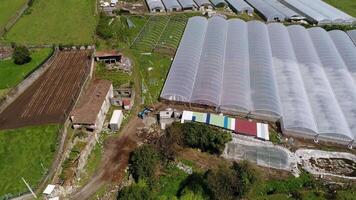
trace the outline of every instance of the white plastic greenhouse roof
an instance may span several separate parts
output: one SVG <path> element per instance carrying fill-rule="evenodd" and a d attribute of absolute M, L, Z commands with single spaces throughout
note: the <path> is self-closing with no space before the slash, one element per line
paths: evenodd
<path fill-rule="evenodd" d="M 197 8 L 197 6 L 193 0 L 178 0 L 178 1 L 181 5 L 183 9 Z"/>
<path fill-rule="evenodd" d="M 350 38 L 351 38 L 354 43 L 355 46 L 356 44 L 356 30 L 352 30 L 347 32 Z"/>
<path fill-rule="evenodd" d="M 237 12 L 240 13 L 245 12 L 249 13 L 253 13 L 254 9 L 248 4 L 243 0 L 226 0 L 228 3 L 232 8 L 233 9 Z"/>
<path fill-rule="evenodd" d="M 266 0 L 268 1 L 264 1 L 278 11 L 284 15 L 286 19 L 288 19 L 293 20 L 291 19 L 296 19 L 300 20 L 305 18 L 293 10 L 283 4 L 278 0 Z"/>
<path fill-rule="evenodd" d="M 158 10 L 156 9 L 163 10 L 164 10 L 164 7 L 161 1 L 162 0 L 146 0 L 146 2 L 148 6 L 151 11 L 154 10 Z"/>
<path fill-rule="evenodd" d="M 353 141 L 356 135 L 356 81 L 355 76 L 356 60 L 355 56 L 356 48 L 345 32 L 337 31 L 327 32 L 320 28 L 305 29 L 304 27 L 297 25 L 287 27 L 279 23 L 266 24 L 256 21 L 245 22 L 239 19 L 226 20 L 218 16 L 208 19 L 201 17 L 190 18 L 161 94 L 161 99 L 213 106 L 230 113 L 243 113 L 257 117 L 264 117 L 269 120 L 281 120 L 283 131 L 293 133 L 345 143 Z"/>
<path fill-rule="evenodd" d="M 263 0 L 246 0 L 248 3 L 262 14 L 267 22 L 279 21 L 283 21 L 285 20 L 285 16 L 280 12 L 265 1 Z"/>
<path fill-rule="evenodd" d="M 280 2 L 293 9 L 297 12 L 300 13 L 309 19 L 309 20 L 314 22 L 320 25 L 329 24 L 352 24 L 356 22 L 354 17 L 353 17 L 338 9 L 326 3 L 321 0 L 279 0 Z"/>
<path fill-rule="evenodd" d="M 162 1 L 164 5 L 167 10 L 168 11 L 172 11 L 174 9 L 180 10 L 181 8 L 181 7 L 177 0 L 162 0 Z"/>

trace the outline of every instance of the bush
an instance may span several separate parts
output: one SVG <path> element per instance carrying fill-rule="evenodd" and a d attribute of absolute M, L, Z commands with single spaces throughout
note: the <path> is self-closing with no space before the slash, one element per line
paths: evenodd
<path fill-rule="evenodd" d="M 239 163 L 234 163 L 232 167 L 236 172 L 238 176 L 238 178 L 240 182 L 238 186 L 239 195 L 241 196 L 245 194 L 248 190 L 257 180 L 260 175 L 259 175 L 257 170 L 247 161 L 243 160 L 245 161 L 243 161 Z"/>
<path fill-rule="evenodd" d="M 218 200 L 230 200 L 237 199 L 240 195 L 241 191 L 239 191 L 239 184 L 242 182 L 238 179 L 238 175 L 235 170 L 232 169 L 225 166 L 221 167 L 216 170 L 209 170 L 206 175 L 206 182 L 210 195 L 211 199 Z"/>
<path fill-rule="evenodd" d="M 210 127 L 208 125 L 196 123 L 185 123 L 183 126 L 183 136 L 184 144 L 190 147 L 194 148 L 198 148 L 205 152 L 220 154 L 221 154 L 224 149 L 227 142 L 231 141 L 231 135 L 230 133 L 216 128 Z"/>
<path fill-rule="evenodd" d="M 151 179 L 153 176 L 156 168 L 159 162 L 159 158 L 158 153 L 155 148 L 150 145 L 142 145 L 142 146 L 138 148 L 131 154 L 129 162 L 129 168 L 130 172 L 133 176 L 133 178 L 137 181 L 141 179 Z"/>
<path fill-rule="evenodd" d="M 14 63 L 18 65 L 22 65 L 30 62 L 31 60 L 30 53 L 26 46 L 15 46 L 13 55 Z"/>

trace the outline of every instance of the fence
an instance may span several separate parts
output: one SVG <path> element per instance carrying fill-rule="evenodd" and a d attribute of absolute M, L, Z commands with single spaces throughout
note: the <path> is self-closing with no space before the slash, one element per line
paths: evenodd
<path fill-rule="evenodd" d="M 10 19 L 5 26 L 6 27 L 1 28 L 0 31 L 0 36 L 1 36 L 7 32 L 17 21 L 22 15 L 29 7 L 28 5 L 31 0 L 27 0 L 27 2 L 18 10 L 14 16 L 10 18 Z"/>
<path fill-rule="evenodd" d="M 14 88 L 10 90 L 6 96 L 2 99 L 0 101 L 0 113 L 10 104 L 21 94 L 34 82 L 47 70 L 49 66 L 52 61 L 56 56 L 58 54 L 58 50 L 54 50 L 52 54 L 46 59 L 41 63 L 38 66 L 33 72 L 26 76 L 25 80 L 24 80 Z"/>

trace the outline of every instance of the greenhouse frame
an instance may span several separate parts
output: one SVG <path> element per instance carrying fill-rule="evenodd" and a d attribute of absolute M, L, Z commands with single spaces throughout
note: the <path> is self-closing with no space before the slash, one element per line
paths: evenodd
<path fill-rule="evenodd" d="M 274 122 L 279 121 L 284 134 L 310 139 L 334 142 L 351 146 L 356 136 L 356 107 L 355 56 L 356 48 L 346 33 L 341 31 L 332 31 L 328 32 L 320 28 L 313 28 L 307 29 L 299 25 L 285 26 L 280 23 L 271 23 L 267 25 L 261 22 L 255 21 L 245 22 L 239 19 L 226 20 L 219 16 L 215 16 L 209 19 L 202 17 L 190 17 L 161 94 L 161 99 L 176 102 L 182 102 L 192 105 L 208 106 L 227 114 L 238 115 Z"/>

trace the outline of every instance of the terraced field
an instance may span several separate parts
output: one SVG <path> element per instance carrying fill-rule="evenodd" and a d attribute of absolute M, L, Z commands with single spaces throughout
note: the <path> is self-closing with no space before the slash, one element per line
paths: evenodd
<path fill-rule="evenodd" d="M 167 16 L 154 16 L 150 17 L 133 43 L 131 48 L 147 52 L 151 52 L 156 51 L 163 53 L 170 53 L 168 54 L 174 53 L 179 44 L 181 38 L 186 24 L 188 19 L 186 15 L 179 14 L 181 15 Z"/>
<path fill-rule="evenodd" d="M 48 70 L 31 85 L 13 102 L 0 114 L 0 129 L 8 129 L 22 127 L 32 125 L 37 125 L 53 123 L 61 123 L 65 119 L 65 115 L 68 114 L 78 96 L 81 85 L 89 74 L 91 60 L 87 57 L 92 53 L 88 51 L 62 51 L 56 54 L 54 58 L 47 62 Z"/>

